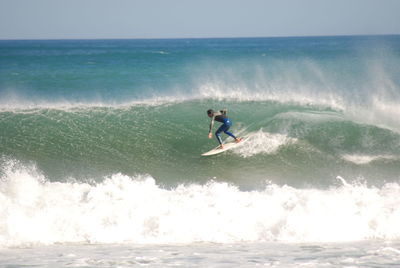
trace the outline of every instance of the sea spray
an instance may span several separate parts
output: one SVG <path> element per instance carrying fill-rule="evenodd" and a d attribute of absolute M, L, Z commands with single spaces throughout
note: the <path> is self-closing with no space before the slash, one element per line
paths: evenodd
<path fill-rule="evenodd" d="M 272 154 L 277 153 L 280 147 L 285 145 L 289 145 L 296 142 L 296 138 L 290 138 L 286 135 L 280 134 L 273 134 L 260 130 L 256 132 L 249 134 L 245 139 L 245 143 L 241 146 L 236 147 L 233 151 L 234 153 L 238 154 L 243 157 L 249 157 L 255 155 L 264 153 L 265 154 Z"/>

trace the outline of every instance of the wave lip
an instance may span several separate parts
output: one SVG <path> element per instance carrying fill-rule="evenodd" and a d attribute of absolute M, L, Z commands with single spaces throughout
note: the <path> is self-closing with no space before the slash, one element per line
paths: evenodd
<path fill-rule="evenodd" d="M 395 183 L 387 184 L 380 188 L 370 187 L 362 184 L 350 185 L 343 180 L 343 185 L 324 190 L 314 189 L 298 189 L 287 186 L 267 185 L 265 189 L 258 191 L 241 191 L 233 185 L 211 181 L 204 185 L 183 185 L 170 189 L 164 189 L 158 186 L 153 178 L 149 176 L 130 177 L 117 173 L 100 183 L 56 182 L 49 182 L 36 172 L 25 168 L 14 168 L 5 171 L 0 184 L 0 247 L 6 247 L 39 244 L 70 243 L 189 243 L 202 241 L 207 242 L 232 243 L 243 241 L 255 242 L 266 241 L 295 242 L 339 242 L 372 239 L 399 239 L 400 209 L 400 185 Z"/>
<path fill-rule="evenodd" d="M 226 85 L 217 81 L 212 83 L 205 83 L 198 86 L 198 92 L 195 92 L 196 98 L 203 99 L 227 100 L 243 102 L 260 101 L 271 101 L 281 103 L 294 103 L 302 105 L 313 105 L 330 107 L 334 109 L 341 110 L 345 109 L 345 103 L 342 96 L 329 92 L 315 92 L 315 90 L 307 85 L 301 87 L 290 85 L 282 85 L 280 84 L 272 86 L 268 84 L 264 85 L 249 86 L 247 85 Z"/>

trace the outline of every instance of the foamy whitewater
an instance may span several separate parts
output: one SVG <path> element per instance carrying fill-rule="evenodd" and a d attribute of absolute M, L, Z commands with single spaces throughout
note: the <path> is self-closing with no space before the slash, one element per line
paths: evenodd
<path fill-rule="evenodd" d="M 0 171 L 0 267 L 132 267 L 136 266 L 235 267 L 269 266 L 274 267 L 384 267 L 397 265 L 400 260 L 400 112 L 400 36 L 366 36 L 361 37 L 135 40 L 0 41 Z M 210 157 L 200 157 L 202 153 L 216 146 L 216 139 L 207 139 L 209 120 L 205 112 L 209 108 L 227 108 L 233 123 L 231 131 L 247 140 L 226 153 Z"/>

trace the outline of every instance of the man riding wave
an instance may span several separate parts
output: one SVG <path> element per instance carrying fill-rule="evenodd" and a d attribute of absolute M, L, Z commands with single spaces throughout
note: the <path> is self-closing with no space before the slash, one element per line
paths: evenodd
<path fill-rule="evenodd" d="M 224 148 L 221 137 L 221 132 L 223 132 L 228 135 L 235 139 L 236 142 L 240 142 L 243 138 L 237 138 L 234 134 L 227 130 L 232 126 L 232 122 L 227 116 L 227 110 L 225 109 L 216 112 L 210 108 L 208 111 L 207 109 L 207 114 L 211 119 L 212 117 L 209 130 L 208 138 L 212 139 L 212 130 L 214 123 L 214 121 L 217 121 L 223 123 L 217 130 L 215 133 L 221 149 Z"/>

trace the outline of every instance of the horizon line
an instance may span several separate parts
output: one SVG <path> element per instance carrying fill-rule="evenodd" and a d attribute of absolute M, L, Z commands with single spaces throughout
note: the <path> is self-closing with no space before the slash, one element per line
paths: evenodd
<path fill-rule="evenodd" d="M 74 38 L 76 37 L 68 38 L 4 38 L 0 38 L 0 41 L 65 41 L 72 40 L 70 41 L 79 40 L 140 40 L 172 40 L 205 39 L 239 39 L 276 38 L 301 38 L 324 37 L 362 37 L 385 36 L 399 36 L 400 33 L 387 33 L 383 34 L 351 34 L 317 35 L 300 35 L 264 36 L 245 36 L 207 37 L 118 37 L 80 38 Z"/>

